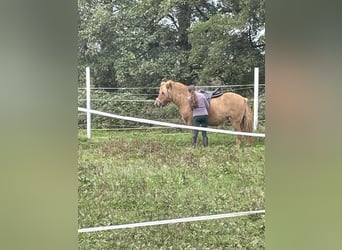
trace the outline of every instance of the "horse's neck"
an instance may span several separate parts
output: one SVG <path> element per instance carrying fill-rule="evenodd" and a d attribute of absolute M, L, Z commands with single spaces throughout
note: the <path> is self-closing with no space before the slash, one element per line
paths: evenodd
<path fill-rule="evenodd" d="M 178 86 L 173 88 L 173 92 L 172 99 L 173 103 L 178 107 L 179 111 L 183 118 L 187 120 L 190 114 L 191 115 L 192 115 L 189 103 L 188 102 L 187 87 L 184 88 L 184 87 L 179 84 L 178 85 Z"/>
<path fill-rule="evenodd" d="M 179 110 L 184 109 L 190 105 L 187 105 L 188 100 L 187 99 L 187 93 L 186 88 L 179 83 L 174 83 L 174 84 L 172 87 L 172 99 L 173 103 L 177 106 Z"/>

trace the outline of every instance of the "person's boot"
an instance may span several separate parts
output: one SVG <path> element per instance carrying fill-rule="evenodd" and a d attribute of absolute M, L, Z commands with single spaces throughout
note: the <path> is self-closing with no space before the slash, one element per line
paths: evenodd
<path fill-rule="evenodd" d="M 203 137 L 203 146 L 206 147 L 208 146 L 208 137 Z"/>
<path fill-rule="evenodd" d="M 196 147 L 197 138 L 196 137 L 192 137 L 191 145 L 192 147 Z"/>

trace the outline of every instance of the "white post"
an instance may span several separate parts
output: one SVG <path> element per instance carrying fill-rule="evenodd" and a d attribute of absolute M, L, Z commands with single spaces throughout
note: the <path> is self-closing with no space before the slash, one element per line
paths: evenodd
<path fill-rule="evenodd" d="M 258 121 L 258 106 L 259 100 L 258 102 L 259 79 L 259 69 L 260 68 L 256 67 L 254 69 L 254 103 L 253 107 L 254 111 L 253 130 L 255 131 L 257 129 Z"/>
<path fill-rule="evenodd" d="M 88 67 L 86 67 L 86 100 L 87 118 L 87 138 L 90 139 L 91 137 L 91 113 L 88 111 L 91 109 L 90 102 L 90 97 L 91 99 L 90 92 L 90 68 Z"/>

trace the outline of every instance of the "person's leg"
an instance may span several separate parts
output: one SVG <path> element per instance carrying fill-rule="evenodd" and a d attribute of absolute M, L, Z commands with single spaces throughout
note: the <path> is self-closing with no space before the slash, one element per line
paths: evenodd
<path fill-rule="evenodd" d="M 209 146 L 208 145 L 208 142 L 207 131 L 202 131 L 203 145 L 205 147 Z M 201 120 L 201 126 L 204 127 L 208 127 L 208 116 L 203 116 Z"/>
<path fill-rule="evenodd" d="M 193 133 L 193 135 L 191 144 L 194 148 L 196 146 L 198 134 L 199 132 L 198 130 L 194 130 Z M 200 122 L 198 118 L 199 117 L 194 116 L 196 117 L 193 117 L 193 126 L 200 126 Z"/>

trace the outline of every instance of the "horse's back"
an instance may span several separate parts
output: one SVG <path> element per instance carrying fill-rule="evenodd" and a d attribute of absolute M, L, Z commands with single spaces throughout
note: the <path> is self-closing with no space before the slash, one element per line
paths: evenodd
<path fill-rule="evenodd" d="M 233 106 L 237 107 L 244 106 L 246 102 L 248 99 L 236 93 L 230 92 L 226 92 L 228 93 L 224 93 L 221 97 L 222 97 L 222 101 L 226 104 L 235 107 Z"/>
<path fill-rule="evenodd" d="M 245 107 L 248 99 L 238 94 L 232 92 L 228 92 L 216 98 L 211 99 L 209 112 L 209 123 L 212 125 L 216 125 L 221 123 L 229 118 L 231 120 L 238 120 L 242 119 L 242 117 L 245 111 Z"/>

